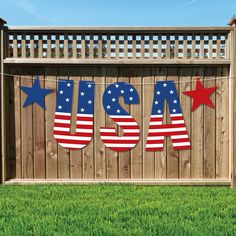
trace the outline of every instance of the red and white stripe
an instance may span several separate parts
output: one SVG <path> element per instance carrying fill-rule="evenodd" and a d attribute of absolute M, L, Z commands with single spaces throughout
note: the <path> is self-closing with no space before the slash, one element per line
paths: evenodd
<path fill-rule="evenodd" d="M 54 137 L 60 146 L 61 146 L 65 148 L 74 150 L 76 149 L 80 149 L 86 146 L 92 140 L 93 130 L 93 115 L 89 114 L 77 114 L 76 127 L 76 132 L 72 135 L 70 131 L 71 121 L 71 113 L 60 112 L 56 112 L 55 114 L 54 125 Z"/>
<path fill-rule="evenodd" d="M 148 134 L 146 146 L 146 151 L 162 151 L 164 146 L 164 139 L 166 136 L 170 136 L 173 144 L 174 150 L 189 149 L 191 148 L 191 146 L 189 138 L 184 119 L 182 114 L 172 114 L 170 115 L 171 119 L 171 124 L 163 124 L 163 115 L 151 115 L 151 117 Z"/>
<path fill-rule="evenodd" d="M 105 146 L 114 151 L 126 151 L 130 150 L 135 147 L 139 140 L 140 134 L 140 129 L 137 123 L 133 117 L 129 115 L 118 115 L 120 116 L 110 115 L 111 119 L 115 122 L 122 128 L 123 134 L 121 137 L 117 136 L 116 129 L 114 128 L 108 128 L 104 127 L 100 128 L 100 132 L 101 138 Z"/>

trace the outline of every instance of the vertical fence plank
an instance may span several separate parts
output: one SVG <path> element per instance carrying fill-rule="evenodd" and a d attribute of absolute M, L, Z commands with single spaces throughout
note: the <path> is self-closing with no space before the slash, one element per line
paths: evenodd
<path fill-rule="evenodd" d="M 74 81 L 73 93 L 72 110 L 71 129 L 71 131 L 73 134 L 76 130 L 76 123 L 78 100 L 79 82 L 81 78 L 81 73 L 79 68 L 75 67 L 70 67 L 69 70 L 70 77 L 69 79 Z M 73 179 L 81 179 L 83 175 L 83 171 L 82 154 L 82 150 L 80 149 L 76 150 L 71 150 L 70 153 L 70 177 Z"/>
<path fill-rule="evenodd" d="M 46 167 L 45 146 L 45 112 L 43 108 L 42 108 L 37 104 L 33 104 L 33 130 L 34 128 L 33 135 L 33 141 L 34 161 L 34 178 L 39 179 L 44 178 L 42 179 L 46 178 Z M 43 69 L 39 70 L 38 68 L 34 75 L 42 75 L 38 78 L 40 79 L 40 84 L 41 88 L 45 88 L 44 73 Z M 48 96 L 51 97 L 51 93 L 50 95 L 46 95 Z"/>
<path fill-rule="evenodd" d="M 46 178 L 49 179 L 53 179 L 58 178 L 58 158 L 57 147 L 57 143 L 54 138 L 53 130 L 54 124 L 54 116 L 56 108 L 56 104 L 57 84 L 56 79 L 57 69 L 52 67 L 46 67 L 45 70 L 45 77 L 46 81 L 45 82 L 45 86 L 46 88 L 55 90 L 50 96 L 46 96 L 45 101 L 46 110 L 45 113 L 46 137 Z"/>
<path fill-rule="evenodd" d="M 58 178 L 63 179 L 68 179 L 70 176 L 70 153 L 69 149 L 63 148 L 62 146 L 58 145 Z M 61 79 L 63 80 L 67 80 L 68 78 L 68 68 L 66 67 L 60 67 L 62 68 L 58 68 L 57 75 L 57 80 Z"/>
<path fill-rule="evenodd" d="M 125 152 L 119 152 L 119 177 L 120 179 L 124 179 L 131 178 L 131 161 L 130 157 L 131 151 L 127 151 Z M 129 71 L 128 74 L 126 68 L 121 67 L 120 66 L 118 70 L 119 72 L 118 82 L 124 82 L 129 83 Z M 129 114 L 130 112 L 130 105 L 128 105 L 124 104 L 124 100 L 122 99 L 119 100 L 119 101 L 123 109 L 125 109 Z M 120 127 L 119 129 L 119 135 L 123 136 L 122 135 L 122 132 Z"/>
<path fill-rule="evenodd" d="M 154 88 L 153 83 L 154 85 L 154 79 L 155 71 L 153 71 L 153 68 L 149 67 L 144 67 L 142 70 L 142 82 L 143 80 L 142 87 L 142 107 L 143 131 L 142 129 L 143 137 L 143 150 L 145 150 L 145 148 L 148 132 L 150 120 L 150 115 L 152 111 L 152 107 L 153 99 Z M 146 179 L 153 179 L 155 176 L 155 156 L 154 152 L 150 152 L 144 151 L 143 154 L 143 177 Z"/>
<path fill-rule="evenodd" d="M 215 178 L 216 174 L 216 164 L 215 160 L 216 156 L 216 122 L 216 110 L 211 108 L 207 106 L 204 106 L 204 178 L 208 179 L 213 178 Z M 204 71 L 205 77 L 203 78 L 210 81 L 204 81 L 204 87 L 211 87 L 215 86 L 215 82 L 214 78 L 216 74 L 215 68 L 207 67 L 209 68 L 205 68 L 205 73 Z M 214 105 L 216 102 L 215 95 L 215 91 L 210 97 Z"/>
<path fill-rule="evenodd" d="M 229 108 L 229 79 L 226 77 L 230 74 L 228 74 L 228 68 L 226 67 L 221 67 L 217 68 L 217 76 L 216 85 L 218 88 L 216 92 L 216 178 L 219 179 L 225 178 L 229 178 L 229 144 L 228 146 L 229 140 L 229 115 L 230 117 Z"/>
<path fill-rule="evenodd" d="M 170 137 L 168 137 L 167 139 L 166 137 L 167 145 L 167 178 L 170 179 L 172 178 L 177 179 L 179 176 L 179 152 L 174 150 L 172 142 Z M 179 72 L 177 68 L 168 68 L 168 73 L 167 80 L 172 81 L 176 83 L 175 85 L 178 92 L 178 86 L 179 86 L 178 82 L 179 82 L 178 74 Z M 171 122 L 169 108 L 167 108 L 167 124 L 170 124 Z"/>
<path fill-rule="evenodd" d="M 115 152 L 109 149 L 110 148 L 105 148 L 107 163 L 107 178 L 110 179 L 118 179 L 119 177 L 119 161 L 118 152 Z M 114 83 L 118 82 L 117 81 L 118 73 L 118 68 L 116 67 L 107 67 L 106 70 L 106 87 L 110 86 L 108 85 Z M 106 115 L 105 124 L 106 122 L 106 127 L 115 127 L 117 130 L 117 127 L 108 115 Z"/>
<path fill-rule="evenodd" d="M 203 178 L 203 173 L 204 165 L 203 161 L 204 149 L 203 137 L 204 123 L 203 121 L 204 117 L 203 118 L 204 112 L 202 104 L 201 106 L 197 108 L 193 113 L 192 111 L 191 124 L 191 131 L 192 129 L 191 136 L 191 142 L 192 146 L 191 153 L 191 178 Z M 193 71 L 192 81 L 194 80 L 195 81 L 200 75 L 201 79 L 201 83 L 203 80 L 204 72 L 204 68 L 200 67 L 198 68 L 194 68 Z M 192 87 L 191 89 L 194 90 L 196 86 L 196 82 L 192 82 Z"/>
<path fill-rule="evenodd" d="M 82 149 L 83 161 L 83 175 L 84 179 L 94 179 L 94 139 L 92 139 L 90 143 L 85 147 Z M 84 67 L 82 70 L 82 79 L 88 81 L 92 81 L 93 79 L 94 72 L 94 68 L 92 67 Z"/>
<path fill-rule="evenodd" d="M 17 179 L 21 179 L 22 177 L 22 155 L 21 148 L 22 144 L 21 135 L 21 108 L 22 110 L 21 101 L 21 92 L 19 86 L 21 86 L 21 81 L 20 76 L 17 76 L 20 74 L 20 70 L 19 67 L 18 67 L 13 70 L 11 70 L 12 73 L 16 75 L 13 79 L 14 81 L 14 107 L 15 129 L 15 145 L 16 145 L 15 149 L 16 169 L 16 177 Z"/>
<path fill-rule="evenodd" d="M 133 70 L 132 77 L 130 78 L 130 82 L 134 87 L 137 91 L 139 95 L 139 104 L 137 104 L 131 105 L 131 114 L 137 122 L 139 124 L 140 130 L 141 131 L 139 143 L 135 146 L 135 148 L 131 150 L 131 178 L 134 179 L 142 179 L 143 175 L 143 147 L 142 128 L 142 84 L 140 83 L 144 82 L 141 80 L 142 68 L 136 66 Z"/>
<path fill-rule="evenodd" d="M 28 178 L 32 179 L 34 176 L 34 168 L 33 137 L 33 107 L 32 105 L 26 106 L 28 107 L 23 108 L 23 105 L 27 96 L 22 90 L 21 93 L 21 108 L 22 106 L 21 113 L 21 135 L 22 145 L 23 173 L 23 178 Z M 30 72 L 30 68 L 26 67 L 21 69 L 21 74 L 24 78 L 21 78 L 21 86 L 32 87 L 32 76 L 30 76 L 26 75 Z"/>
<path fill-rule="evenodd" d="M 179 87 L 180 93 L 180 101 L 182 109 L 183 115 L 188 133 L 189 137 L 191 137 L 191 131 L 192 133 L 191 126 L 191 114 L 192 116 L 191 107 L 191 99 L 187 96 L 182 94 L 182 92 L 191 90 L 191 73 L 192 69 L 190 68 L 180 68 L 180 73 L 179 71 L 180 79 L 180 83 Z M 191 154 L 191 150 L 180 150 L 179 153 L 179 178 L 182 179 L 190 179 L 190 174 Z"/>
<path fill-rule="evenodd" d="M 94 80 L 96 85 L 95 86 L 95 96 L 96 102 L 94 105 L 94 148 L 95 178 L 98 179 L 105 179 L 107 174 L 106 171 L 106 164 L 105 147 L 100 137 L 100 127 L 105 127 L 105 109 L 104 111 L 102 100 L 105 87 L 104 82 L 105 84 L 105 67 L 96 67 L 94 70 Z"/>
<path fill-rule="evenodd" d="M 166 179 L 167 177 L 167 164 L 166 145 L 164 145 L 163 151 L 159 151 L 155 152 L 155 178 L 158 179 Z M 167 68 L 163 67 L 158 67 L 156 68 L 155 77 L 155 83 L 158 81 L 162 81 L 166 80 L 167 76 Z M 165 106 L 164 110 L 163 123 L 165 123 L 166 119 L 167 107 Z M 153 89 L 154 87 L 156 85 L 153 85 Z M 166 139 L 164 142 L 166 143 Z"/>

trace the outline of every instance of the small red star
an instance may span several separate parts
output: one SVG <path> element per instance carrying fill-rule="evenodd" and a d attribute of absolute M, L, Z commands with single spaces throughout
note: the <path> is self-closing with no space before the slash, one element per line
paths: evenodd
<path fill-rule="evenodd" d="M 214 105 L 209 97 L 217 88 L 217 87 L 204 88 L 200 80 L 201 79 L 197 79 L 196 88 L 195 90 L 187 91 L 182 93 L 192 98 L 193 100 L 193 104 L 191 110 L 193 111 L 197 108 L 202 104 L 204 104 L 214 109 L 215 108 Z"/>

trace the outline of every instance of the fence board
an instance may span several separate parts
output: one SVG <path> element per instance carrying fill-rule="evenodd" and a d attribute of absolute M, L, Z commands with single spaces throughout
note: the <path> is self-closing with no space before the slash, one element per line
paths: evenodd
<path fill-rule="evenodd" d="M 134 67 L 133 70 L 132 77 L 130 78 L 130 82 L 134 87 L 137 91 L 139 95 L 139 104 L 137 104 L 131 105 L 131 114 L 137 122 L 139 124 L 140 130 L 142 131 L 142 85 L 141 83 L 143 82 L 141 77 L 142 69 L 143 68 L 138 68 Z M 143 150 L 143 143 L 145 143 L 145 140 L 143 140 L 143 136 L 142 132 L 141 132 L 140 137 L 139 143 L 135 146 L 135 148 L 131 150 L 131 157 L 130 155 L 131 161 L 131 178 L 134 179 L 141 179 L 143 176 L 143 167 L 142 169 L 143 161 L 143 154 L 142 156 Z"/>
<path fill-rule="evenodd" d="M 57 147 L 57 143 L 54 138 L 53 130 L 54 122 L 54 115 L 56 107 L 56 92 L 55 92 L 45 97 L 45 101 L 46 109 L 45 114 L 46 136 L 46 148 L 45 146 L 46 152 L 46 178 L 50 179 L 53 178 L 57 178 L 58 176 L 58 158 Z M 53 89 L 57 92 L 57 85 L 56 78 L 57 68 L 47 67 L 45 69 L 45 79 L 46 79 L 45 83 L 45 87 L 49 89 Z"/>
<path fill-rule="evenodd" d="M 142 92 L 143 90 L 142 97 L 142 107 L 143 115 L 142 113 L 143 125 L 143 130 L 142 130 L 144 141 L 143 146 L 143 150 L 145 150 L 146 143 L 148 132 L 150 120 L 150 116 L 152 111 L 153 96 L 154 90 L 154 72 L 153 68 L 147 67 L 146 69 L 146 67 L 142 69 L 142 77 L 143 83 Z M 155 156 L 154 152 L 149 152 L 143 151 L 143 177 L 147 179 L 150 179 L 155 177 Z"/>
<path fill-rule="evenodd" d="M 119 155 L 119 177 L 120 179 L 124 179 L 131 178 L 131 166 L 130 151 L 126 151 L 128 152 L 120 152 Z M 118 70 L 119 75 L 118 80 L 118 82 L 124 82 L 129 83 L 129 75 L 126 74 L 127 72 L 125 68 L 120 67 Z M 125 109 L 129 114 L 130 112 L 130 105 L 126 105 L 124 102 L 124 98 L 120 99 L 119 98 L 119 102 L 123 109 Z M 119 128 L 119 135 L 122 136 L 122 132 L 123 132 L 121 128 Z"/>
<path fill-rule="evenodd" d="M 86 179 L 93 179 L 94 177 L 94 139 L 92 139 L 90 143 L 87 146 L 82 149 L 83 161 L 83 177 Z M 82 77 L 82 79 L 88 81 L 92 81 L 93 79 L 94 72 L 94 68 L 84 67 L 85 68 L 81 69 L 83 74 Z"/>
<path fill-rule="evenodd" d="M 106 164 L 105 147 L 100 137 L 100 127 L 104 127 L 106 125 L 105 122 L 105 114 L 102 101 L 102 95 L 105 89 L 105 84 L 104 86 L 105 78 L 105 67 L 98 68 L 94 69 L 94 80 L 97 85 L 95 87 L 95 99 L 96 103 L 94 105 L 94 111 L 95 109 L 94 116 L 94 149 L 95 177 L 97 179 L 105 179 L 107 174 L 106 171 Z"/>
<path fill-rule="evenodd" d="M 165 179 L 167 176 L 166 166 L 167 164 L 167 155 L 166 146 L 165 144 L 162 152 L 155 152 L 155 178 L 160 179 Z M 155 78 L 155 82 L 159 81 L 166 80 L 167 76 L 167 68 L 165 68 L 159 67 L 161 68 L 156 68 Z M 167 107 L 165 104 L 163 120 L 164 124 L 166 121 Z"/>
<path fill-rule="evenodd" d="M 191 137 L 192 130 L 191 129 L 191 115 L 192 117 L 191 108 L 191 99 L 187 96 L 182 94 L 182 92 L 191 90 L 191 68 L 181 68 L 179 73 L 180 77 L 179 81 L 181 82 L 179 86 L 180 94 L 180 101 L 185 122 L 189 137 Z M 179 178 L 183 179 L 187 178 L 188 179 L 190 178 L 190 174 L 191 156 L 191 150 L 180 150 L 179 153 Z"/>
<path fill-rule="evenodd" d="M 45 110 L 36 104 L 33 104 L 33 125 L 34 129 L 33 136 L 33 141 L 34 161 L 34 177 L 38 179 L 45 178 L 46 176 L 46 170 L 45 145 L 45 123 L 44 119 L 45 115 Z M 40 81 L 40 85 L 43 89 L 45 86 L 44 76 L 42 76 L 44 71 L 37 70 L 35 75 L 42 75 L 39 77 Z"/>
<path fill-rule="evenodd" d="M 211 109 L 210 107 L 205 106 L 204 109 L 204 178 L 215 178 L 215 171 L 216 173 L 215 164 L 216 140 L 216 132 L 215 134 L 216 128 L 216 118 L 215 120 L 216 114 L 215 109 Z M 214 79 L 216 74 L 216 68 L 212 68 L 208 67 L 210 68 L 205 68 L 205 75 L 204 79 L 210 81 L 205 81 L 204 83 L 204 87 L 212 87 L 216 84 Z M 213 93 L 210 97 L 213 103 L 214 105 L 216 101 L 215 97 L 215 93 Z"/>
<path fill-rule="evenodd" d="M 218 87 L 216 95 L 216 178 L 228 178 L 229 174 L 229 120 L 229 116 L 232 114 L 229 114 L 229 81 L 226 77 L 226 79 L 221 79 L 216 80 L 216 86 Z M 228 76 L 228 68 L 224 67 L 222 68 L 217 68 L 217 78 L 224 77 Z"/>
<path fill-rule="evenodd" d="M 71 67 L 69 70 L 70 75 L 72 75 L 69 79 L 74 81 L 73 93 L 72 110 L 71 128 L 71 132 L 74 133 L 75 133 L 76 125 L 76 118 L 75 118 L 77 115 L 78 97 L 79 87 L 79 82 L 81 79 L 81 74 L 76 67 Z M 83 167 L 82 156 L 82 152 L 79 148 L 78 150 L 74 150 L 70 151 L 70 177 L 73 179 L 81 179 L 83 175 Z"/>
<path fill-rule="evenodd" d="M 21 129 L 22 149 L 23 169 L 23 178 L 34 178 L 34 171 L 33 140 L 33 125 L 32 121 L 33 111 L 32 107 L 34 106 L 30 105 L 24 108 L 23 107 L 24 102 L 27 96 L 22 90 L 21 93 Z M 22 68 L 21 71 L 21 75 L 25 77 L 21 79 L 21 86 L 25 86 L 30 87 L 32 86 L 32 76 L 27 76 L 27 74 L 26 69 L 30 70 L 28 69 L 30 68 Z"/>
<path fill-rule="evenodd" d="M 192 148 L 191 151 L 191 178 L 203 178 L 203 168 L 204 170 L 203 161 L 204 150 L 203 137 L 203 131 L 204 125 L 203 118 L 204 120 L 203 113 L 203 106 L 199 106 L 194 112 L 192 112 L 191 122 L 192 120 L 191 130 L 192 128 L 191 137 Z M 196 78 L 200 76 L 201 77 L 201 81 L 203 81 L 204 72 L 204 68 L 200 67 L 201 68 L 197 68 L 193 69 L 193 72 L 192 81 L 197 79 Z M 192 88 L 190 89 L 194 90 L 196 86 L 196 82 L 192 82 Z"/>
<path fill-rule="evenodd" d="M 169 136 L 167 139 L 166 137 L 167 143 L 167 178 L 169 179 L 174 178 L 178 178 L 179 162 L 179 152 L 174 150 L 172 142 Z M 175 84 L 178 93 L 179 87 L 179 83 L 178 85 L 179 80 L 178 75 L 178 68 L 168 68 L 168 75 L 167 79 L 168 81 L 172 81 L 177 84 Z M 167 110 L 167 124 L 170 124 L 171 122 L 169 108 Z"/>
<path fill-rule="evenodd" d="M 59 145 L 58 146 L 58 178 L 64 179 L 70 177 L 70 153 L 69 149 L 66 149 Z M 66 67 L 59 67 L 57 73 L 57 82 L 59 79 L 64 80 L 68 80 L 68 68 Z"/>
<path fill-rule="evenodd" d="M 21 179 L 23 177 L 22 174 L 22 153 L 21 148 L 22 148 L 21 129 L 21 92 L 19 88 L 20 85 L 21 87 L 21 80 L 19 76 L 18 76 L 20 73 L 20 69 L 18 68 L 13 69 L 15 70 L 11 70 L 12 73 L 16 75 L 13 79 L 14 81 L 14 102 L 15 116 L 14 114 L 15 122 L 14 120 L 15 126 L 15 150 L 16 168 L 15 166 L 16 172 L 16 177 L 17 179 Z"/>
<path fill-rule="evenodd" d="M 119 160 L 118 153 L 116 152 L 114 152 L 107 148 L 105 148 L 106 155 L 107 161 L 107 178 L 110 179 L 118 179 L 119 175 Z M 114 67 L 107 67 L 106 72 L 106 87 L 110 84 L 115 83 L 117 82 L 118 72 L 118 68 Z M 115 127 L 117 130 L 117 127 L 108 115 L 106 115 L 106 127 Z"/>

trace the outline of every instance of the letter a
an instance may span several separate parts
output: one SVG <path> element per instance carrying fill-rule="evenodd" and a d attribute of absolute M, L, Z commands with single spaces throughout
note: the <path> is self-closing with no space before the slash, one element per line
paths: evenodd
<path fill-rule="evenodd" d="M 173 81 L 160 81 L 156 83 L 155 88 L 154 97 L 150 122 L 148 134 L 146 146 L 146 151 L 163 151 L 164 139 L 165 137 L 170 136 L 173 144 L 174 150 L 191 149 L 190 141 L 183 116 L 176 89 L 175 85 Z M 169 110 L 171 120 L 171 124 L 163 124 L 163 117 L 165 100 L 166 99 Z"/>

